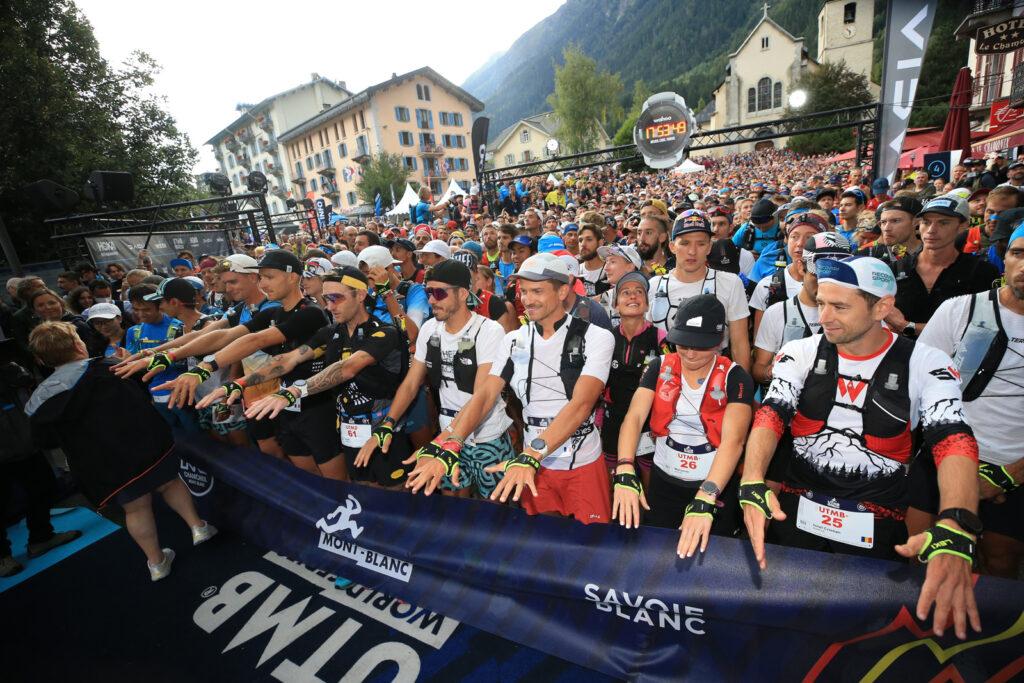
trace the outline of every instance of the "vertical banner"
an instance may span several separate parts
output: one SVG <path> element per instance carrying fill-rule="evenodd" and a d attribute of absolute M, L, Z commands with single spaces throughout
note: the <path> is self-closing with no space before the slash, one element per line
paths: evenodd
<path fill-rule="evenodd" d="M 904 139 L 911 114 L 924 56 L 936 12 L 937 0 L 888 0 L 881 100 L 883 104 L 880 125 L 880 135 L 881 147 L 875 159 L 875 177 L 885 177 L 892 183 L 898 165 Z"/>
<path fill-rule="evenodd" d="M 474 154 L 474 163 L 475 177 L 480 183 L 485 166 L 486 156 L 486 145 L 489 128 L 489 117 L 478 117 L 473 123 L 471 135 L 471 143 Z"/>
<path fill-rule="evenodd" d="M 327 208 L 325 200 L 321 197 L 318 197 L 314 203 L 318 227 L 323 227 L 327 225 Z"/>

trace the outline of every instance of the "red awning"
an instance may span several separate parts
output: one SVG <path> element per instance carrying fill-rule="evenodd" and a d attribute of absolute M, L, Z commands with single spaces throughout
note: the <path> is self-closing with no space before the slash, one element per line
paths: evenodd
<path fill-rule="evenodd" d="M 998 152 L 1024 145 L 1024 118 L 1020 118 L 995 134 L 978 142 L 973 145 L 973 152 L 976 157 L 981 156 L 990 152 Z"/>

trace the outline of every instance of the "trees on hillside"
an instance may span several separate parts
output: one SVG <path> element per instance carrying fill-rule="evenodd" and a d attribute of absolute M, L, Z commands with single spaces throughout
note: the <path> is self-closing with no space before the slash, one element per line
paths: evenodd
<path fill-rule="evenodd" d="M 113 66 L 103 59 L 89 23 L 70 0 L 9 0 L 0 9 L 0 90 L 3 94 L 4 113 L 0 121 L 0 209 L 22 258 L 28 260 L 50 257 L 52 245 L 31 214 L 21 188 L 31 181 L 47 178 L 77 190 L 92 170 L 128 171 L 134 175 L 136 205 L 153 204 L 194 197 L 192 169 L 198 153 L 165 108 L 166 102 L 150 90 L 160 67 L 145 53 L 135 52 L 126 64 Z"/>
<path fill-rule="evenodd" d="M 555 68 L 555 90 L 548 100 L 560 124 L 556 134 L 561 143 L 564 153 L 574 153 L 593 149 L 598 139 L 598 124 L 607 126 L 611 120 L 621 117 L 622 109 L 619 99 L 623 86 L 619 76 L 598 68 L 595 61 L 584 54 L 578 47 L 571 45 L 563 51 L 564 64 Z"/>
<path fill-rule="evenodd" d="M 792 90 L 803 89 L 807 94 L 806 102 L 797 112 L 787 108 L 787 116 L 850 107 L 871 102 L 873 98 L 868 88 L 868 82 L 866 77 L 849 69 L 844 62 L 824 62 L 816 71 L 806 73 L 792 85 Z M 811 154 L 849 150 L 854 146 L 853 128 L 803 134 L 789 138 L 788 147 L 800 153 Z"/>

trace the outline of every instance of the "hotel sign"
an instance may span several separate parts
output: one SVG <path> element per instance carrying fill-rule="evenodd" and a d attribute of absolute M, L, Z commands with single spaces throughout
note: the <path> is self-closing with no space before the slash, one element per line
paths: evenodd
<path fill-rule="evenodd" d="M 993 25 L 979 28 L 976 33 L 975 38 L 976 43 L 974 51 L 978 54 L 995 54 L 1011 52 L 1024 46 L 1024 18 L 1012 18 Z"/>

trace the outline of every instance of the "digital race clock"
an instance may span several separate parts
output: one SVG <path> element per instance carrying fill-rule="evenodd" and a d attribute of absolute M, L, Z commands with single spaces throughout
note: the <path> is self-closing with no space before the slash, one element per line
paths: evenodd
<path fill-rule="evenodd" d="M 653 168 L 669 168 L 677 165 L 684 159 L 695 125 L 693 113 L 686 105 L 685 101 L 680 95 L 670 92 L 663 92 L 651 96 L 645 102 L 634 129 L 634 141 L 646 164 Z"/>

